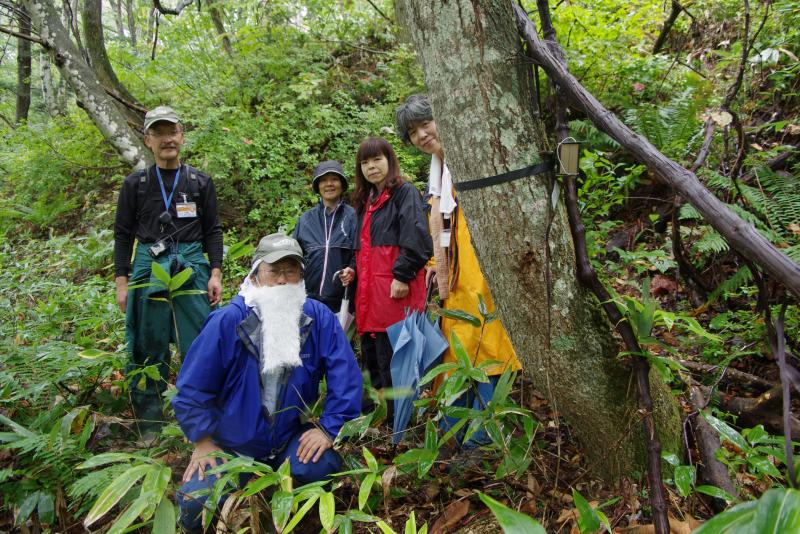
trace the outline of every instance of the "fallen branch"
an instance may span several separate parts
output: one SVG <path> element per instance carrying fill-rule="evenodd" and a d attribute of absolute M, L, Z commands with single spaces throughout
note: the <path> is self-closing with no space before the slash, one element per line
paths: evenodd
<path fill-rule="evenodd" d="M 716 451 L 722 446 L 717 434 L 700 414 L 706 404 L 706 400 L 699 388 L 691 385 L 689 399 L 694 413 L 687 418 L 692 426 L 694 439 L 700 456 L 700 463 L 698 467 L 699 478 L 702 482 L 720 488 L 734 497 L 738 497 L 738 492 L 728 473 L 727 469 L 716 457 Z M 713 499 L 713 508 L 718 512 L 727 507 L 726 503 L 719 499 Z"/>
<path fill-rule="evenodd" d="M 742 382 L 746 385 L 754 386 L 765 389 L 773 388 L 777 384 L 754 375 L 728 367 L 724 371 L 723 375 Z M 719 370 L 719 366 L 715 365 L 699 363 L 689 360 L 680 360 L 680 364 L 694 371 L 705 373 L 714 373 Z"/>
<path fill-rule="evenodd" d="M 767 239 L 756 231 L 755 227 L 737 215 L 700 183 L 695 174 L 679 165 L 657 150 L 649 141 L 626 126 L 579 83 L 541 41 L 525 11 L 517 5 L 513 5 L 519 30 L 528 44 L 533 57 L 545 70 L 550 78 L 560 86 L 575 105 L 584 111 L 596 127 L 611 137 L 634 156 L 637 161 L 644 164 L 657 178 L 673 187 L 677 192 L 691 203 L 712 227 L 720 233 L 733 247 L 758 264 L 797 295 L 800 296 L 800 266 L 779 250 Z"/>

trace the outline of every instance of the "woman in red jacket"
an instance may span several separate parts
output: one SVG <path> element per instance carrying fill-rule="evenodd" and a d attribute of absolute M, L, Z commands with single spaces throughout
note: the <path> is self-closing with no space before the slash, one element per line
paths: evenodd
<path fill-rule="evenodd" d="M 352 203 L 358 216 L 359 237 L 357 243 L 355 273 L 351 267 L 343 270 L 341 277 L 345 286 L 358 276 L 356 295 L 356 327 L 361 339 L 361 347 L 365 365 L 371 376 L 373 386 L 378 389 L 391 386 L 390 364 L 393 351 L 385 329 L 404 318 L 407 311 L 422 310 L 425 305 L 425 266 L 432 255 L 432 243 L 421 196 L 414 185 L 402 179 L 397 158 L 390 144 L 383 138 L 371 137 L 361 143 L 356 156 L 355 189 Z"/>

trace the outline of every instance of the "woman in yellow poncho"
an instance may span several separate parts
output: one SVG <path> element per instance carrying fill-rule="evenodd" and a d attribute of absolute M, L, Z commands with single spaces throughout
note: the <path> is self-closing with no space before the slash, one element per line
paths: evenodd
<path fill-rule="evenodd" d="M 429 192 L 431 196 L 431 210 L 430 223 L 434 249 L 434 264 L 430 264 L 430 270 L 435 272 L 442 306 L 450 310 L 462 310 L 479 318 L 478 293 L 483 297 L 488 312 L 494 311 L 494 302 L 477 260 L 463 213 L 458 206 L 449 170 L 444 159 L 444 150 L 440 140 L 430 104 L 424 95 L 412 95 L 396 111 L 398 134 L 403 141 L 432 156 L 429 179 Z M 441 329 L 449 343 L 454 332 L 475 365 L 488 360 L 502 362 L 488 369 L 489 383 L 479 383 L 477 389 L 484 403 L 491 399 L 498 376 L 507 368 L 518 371 L 521 367 L 507 333 L 499 319 L 486 325 L 481 338 L 481 329 L 466 322 L 442 317 Z M 481 430 L 462 446 L 469 448 L 487 443 L 489 437 Z M 471 403 L 476 410 L 481 408 L 479 399 L 460 399 L 462 404 Z M 451 348 L 442 357 L 445 362 L 456 360 Z M 455 423 L 451 420 L 445 423 L 445 428 Z"/>

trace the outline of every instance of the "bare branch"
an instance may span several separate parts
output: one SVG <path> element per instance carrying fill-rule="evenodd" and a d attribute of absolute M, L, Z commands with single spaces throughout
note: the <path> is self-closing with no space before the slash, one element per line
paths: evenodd
<path fill-rule="evenodd" d="M 181 0 L 178 5 L 174 8 L 168 8 L 163 6 L 160 0 L 153 0 L 153 4 L 156 9 L 161 13 L 165 15 L 179 15 L 183 10 L 185 8 L 192 4 L 194 0 Z"/>
<path fill-rule="evenodd" d="M 372 0 L 367 0 L 368 3 L 386 20 L 391 23 L 395 22 L 385 14 L 379 7 L 375 5 Z"/>
<path fill-rule="evenodd" d="M 36 36 L 24 34 L 4 27 L 0 26 L 0 33 L 5 33 L 14 37 L 30 41 L 38 44 L 46 48 L 49 46 L 42 40 Z"/>

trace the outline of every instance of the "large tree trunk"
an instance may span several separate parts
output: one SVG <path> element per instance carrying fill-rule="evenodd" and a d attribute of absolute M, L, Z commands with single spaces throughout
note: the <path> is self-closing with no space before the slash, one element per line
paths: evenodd
<path fill-rule="evenodd" d="M 551 173 L 459 193 L 478 258 L 511 339 L 524 366 L 524 370 L 567 419 L 584 446 L 590 464 L 598 474 L 611 478 L 645 468 L 645 441 L 637 413 L 630 369 L 616 360 L 617 349 L 608 323 L 601 317 L 598 303 L 578 283 L 575 276 L 575 260 L 564 206 L 549 208 Z M 456 184 L 526 167 L 538 161 L 540 151 L 548 149 L 543 125 L 533 117 L 530 69 L 521 61 L 522 53 L 511 4 L 508 0 L 397 0 L 397 19 L 413 42 L 425 73 L 426 83 L 449 166 Z M 680 420 L 676 405 L 664 383 L 652 376 L 657 426 L 665 451 L 679 451 Z"/>
<path fill-rule="evenodd" d="M 31 100 L 31 42 L 24 38 L 18 38 L 17 59 L 17 77 L 16 124 L 27 121 Z M 31 33 L 31 26 L 30 19 L 24 8 L 20 8 L 20 12 L 18 15 L 20 34 L 29 36 Z"/>
<path fill-rule="evenodd" d="M 132 125 L 138 125 L 143 122 L 145 110 L 135 98 L 119 80 L 116 75 L 108 57 L 105 46 L 104 31 L 102 20 L 102 0 L 84 0 L 82 13 L 83 31 L 86 48 L 91 61 L 92 69 L 101 85 L 117 100 L 118 107 Z"/>
<path fill-rule="evenodd" d="M 152 158 L 152 154 L 147 150 L 116 107 L 113 101 L 106 93 L 70 38 L 68 30 L 64 27 L 52 3 L 45 0 L 22 0 L 25 6 L 39 30 L 39 34 L 48 52 L 75 93 L 82 106 L 96 126 L 116 150 L 122 160 L 137 168 L 143 168 Z"/>
<path fill-rule="evenodd" d="M 132 48 L 136 48 L 137 43 L 135 17 L 133 0 L 126 0 L 126 7 L 128 27 L 129 36 Z"/>

